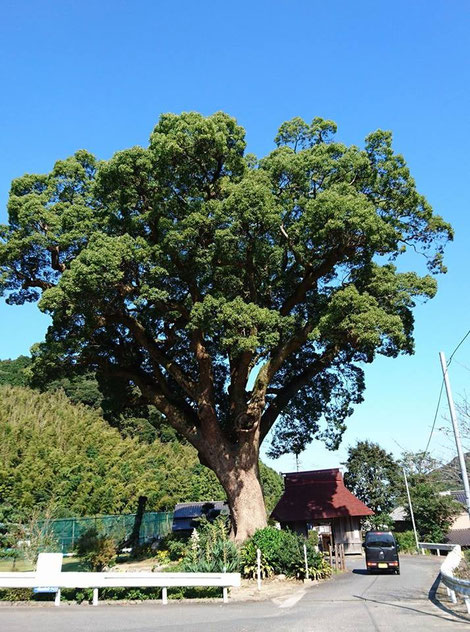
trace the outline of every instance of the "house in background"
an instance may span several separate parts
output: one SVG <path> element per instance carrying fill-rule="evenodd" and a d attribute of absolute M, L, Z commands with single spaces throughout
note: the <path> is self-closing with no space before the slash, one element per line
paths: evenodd
<path fill-rule="evenodd" d="M 453 544 L 458 544 L 465 548 L 470 547 L 470 518 L 466 508 L 466 500 L 465 491 L 459 490 L 460 491 L 441 492 L 442 495 L 450 495 L 456 501 L 462 505 L 462 511 L 455 517 L 451 526 L 446 536 L 446 542 Z"/>
<path fill-rule="evenodd" d="M 457 544 L 464 548 L 470 548 L 470 518 L 466 508 L 466 502 L 465 493 L 462 489 L 458 491 L 442 491 L 438 493 L 443 496 L 450 496 L 456 501 L 462 505 L 461 511 L 455 516 L 449 529 L 444 539 L 444 543 Z M 398 506 L 390 514 L 394 524 L 393 530 L 397 532 L 401 532 L 412 529 L 412 523 L 408 517 L 406 509 L 402 506 Z"/>
<path fill-rule="evenodd" d="M 190 535 L 195 527 L 196 529 L 199 525 L 199 520 L 204 516 L 211 522 L 215 520 L 219 515 L 228 515 L 229 511 L 228 504 L 224 501 L 208 501 L 204 502 L 200 502 L 178 503 L 175 507 L 173 515 L 173 519 L 172 532 Z"/>
<path fill-rule="evenodd" d="M 403 532 L 412 529 L 411 522 L 407 515 L 405 507 L 399 505 L 393 509 L 390 513 L 390 518 L 392 519 L 394 528 L 392 529 L 396 532 Z"/>
<path fill-rule="evenodd" d="M 337 544 L 344 544 L 345 553 L 362 553 L 362 541 L 360 524 L 361 518 L 372 515 L 374 512 L 355 496 L 345 487 L 341 471 L 337 468 L 284 474 L 285 491 L 271 515 L 284 529 L 288 528 L 300 534 L 307 536 L 309 531 L 313 529 L 318 532 L 321 545 L 325 551 L 329 546 Z"/>

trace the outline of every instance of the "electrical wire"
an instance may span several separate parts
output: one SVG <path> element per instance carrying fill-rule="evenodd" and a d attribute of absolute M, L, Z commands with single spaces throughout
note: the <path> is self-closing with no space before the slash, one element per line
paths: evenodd
<path fill-rule="evenodd" d="M 424 451 L 422 456 L 421 461 L 423 461 L 428 451 L 429 446 L 433 435 L 436 422 L 439 411 L 442 396 L 444 384 L 444 379 L 442 379 L 439 395 L 437 404 L 432 425 L 429 437 Z"/>
<path fill-rule="evenodd" d="M 466 339 L 470 334 L 470 330 L 469 330 L 462 339 L 456 347 L 452 353 L 447 364 L 447 366 L 449 366 L 455 354 L 460 347 Z"/>
<path fill-rule="evenodd" d="M 422 455 L 421 462 L 423 461 L 428 451 L 429 446 L 433 435 L 438 415 L 443 392 L 444 382 L 444 376 L 442 380 L 438 400 L 431 429 L 429 437 L 427 442 L 426 447 Z M 450 356 L 447 365 L 447 370 L 450 365 L 456 353 L 460 347 L 466 339 L 470 334 L 470 328 L 467 332 L 457 345 Z"/>

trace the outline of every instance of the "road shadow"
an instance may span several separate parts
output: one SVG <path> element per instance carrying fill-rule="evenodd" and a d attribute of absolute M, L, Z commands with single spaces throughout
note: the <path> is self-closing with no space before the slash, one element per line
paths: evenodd
<path fill-rule="evenodd" d="M 352 573 L 360 575 L 368 575 L 370 574 L 368 570 L 364 569 L 352 569 Z"/>
<path fill-rule="evenodd" d="M 449 614 L 467 623 L 469 622 L 469 618 L 464 615 L 458 613 L 453 610 L 440 601 L 440 600 L 437 596 L 437 592 L 440 582 L 441 578 L 439 574 L 436 578 L 428 593 L 428 599 L 438 608 L 447 614 Z"/>
<path fill-rule="evenodd" d="M 372 599 L 360 596 L 361 595 L 354 595 L 352 596 L 366 604 L 376 604 L 383 605 L 424 615 L 426 616 L 456 623 L 463 623 L 468 624 L 468 619 L 460 617 L 451 611 L 447 611 L 447 614 L 451 615 L 452 618 L 439 614 L 434 614 L 421 609 L 394 602 L 393 603 L 376 599 Z"/>

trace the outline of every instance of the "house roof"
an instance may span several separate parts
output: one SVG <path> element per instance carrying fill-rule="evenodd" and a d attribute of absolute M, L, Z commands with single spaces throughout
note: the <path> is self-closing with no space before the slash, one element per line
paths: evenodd
<path fill-rule="evenodd" d="M 285 475 L 285 491 L 272 513 L 272 517 L 282 522 L 299 521 L 309 521 L 313 519 L 326 519 L 350 516 L 363 516 L 372 515 L 374 512 L 348 490 L 344 485 L 342 474 L 339 469 L 330 469 L 290 473 Z"/>
<path fill-rule="evenodd" d="M 228 504 L 224 501 L 206 501 L 204 502 L 178 503 L 175 507 L 173 517 L 173 531 L 184 531 L 191 530 L 198 526 L 198 519 L 205 515 L 210 520 L 214 520 L 219 514 L 226 515 L 229 513 Z"/>
<path fill-rule="evenodd" d="M 456 501 L 460 503 L 465 506 L 466 504 L 466 494 L 464 490 L 459 490 L 455 491 L 451 491 L 450 494 L 453 498 Z"/>
<path fill-rule="evenodd" d="M 451 544 L 457 544 L 461 546 L 470 546 L 470 529 L 451 529 L 446 536 L 446 541 Z"/>
<path fill-rule="evenodd" d="M 173 517 L 176 518 L 196 518 L 215 510 L 219 511 L 219 512 L 229 507 L 225 501 L 205 501 L 201 502 L 178 503 L 175 507 Z"/>
<path fill-rule="evenodd" d="M 390 516 L 394 522 L 407 521 L 407 515 L 405 507 L 400 505 L 391 511 Z"/>

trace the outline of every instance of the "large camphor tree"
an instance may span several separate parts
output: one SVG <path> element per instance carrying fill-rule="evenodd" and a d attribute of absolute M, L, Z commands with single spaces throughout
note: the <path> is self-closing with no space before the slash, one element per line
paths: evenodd
<path fill-rule="evenodd" d="M 215 472 L 226 492 L 231 510 L 234 536 L 239 542 L 267 523 L 257 464 L 261 442 L 271 433 L 273 454 L 300 450 L 314 438 L 322 438 L 331 449 L 337 447 L 353 404 L 359 402 L 364 387 L 362 366 L 379 354 L 392 357 L 413 351 L 413 309 L 416 300 L 432 297 L 437 289 L 433 276 L 399 271 L 392 262 L 407 250 L 425 255 L 430 272 L 442 272 L 442 248 L 452 231 L 417 191 L 403 158 L 392 150 L 390 132 L 377 131 L 367 137 L 364 149 L 335 142 L 336 124 L 316 117 L 310 125 L 297 118 L 282 125 L 275 140 L 277 148 L 261 160 L 245 153 L 245 132 L 227 113 L 163 115 L 153 131 L 148 148 L 132 147 L 101 163 L 85 150 L 57 163 L 48 175 L 25 175 L 12 183 L 9 205 L 9 225 L 2 228 L 0 251 L 1 286 L 9 304 L 40 300 L 39 307 L 53 318 L 45 340 L 35 351 L 35 372 L 56 378 L 69 367 L 96 372 L 103 389 L 113 393 L 118 406 L 151 405 L 197 450 L 201 461 Z"/>

